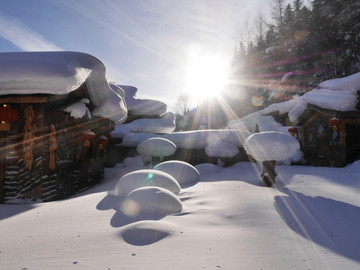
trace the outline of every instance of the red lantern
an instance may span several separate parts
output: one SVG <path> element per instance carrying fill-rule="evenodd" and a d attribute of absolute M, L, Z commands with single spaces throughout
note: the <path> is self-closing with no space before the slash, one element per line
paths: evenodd
<path fill-rule="evenodd" d="M 19 114 L 17 110 L 13 108 L 9 107 L 5 104 L 1 107 L 0 108 L 0 131 L 9 131 L 10 129 L 10 123 L 11 123 L 18 120 L 19 116 Z"/>
<path fill-rule="evenodd" d="M 91 146 L 90 145 L 90 142 L 94 140 L 96 136 L 97 135 L 93 132 L 89 130 L 90 131 L 83 132 L 81 136 L 81 138 L 84 142 L 84 146 L 87 147 Z"/>
<path fill-rule="evenodd" d="M 102 150 L 104 147 L 108 142 L 108 138 L 106 136 L 102 135 L 96 138 L 96 143 L 97 143 L 100 150 Z"/>
<path fill-rule="evenodd" d="M 341 126 L 342 121 L 339 119 L 335 117 L 331 118 L 329 121 L 329 125 L 332 126 L 332 127 L 334 131 L 338 131 L 340 124 Z"/>
<path fill-rule="evenodd" d="M 290 127 L 288 130 L 289 133 L 293 136 L 295 136 L 296 132 L 297 134 L 298 129 L 295 127 Z"/>

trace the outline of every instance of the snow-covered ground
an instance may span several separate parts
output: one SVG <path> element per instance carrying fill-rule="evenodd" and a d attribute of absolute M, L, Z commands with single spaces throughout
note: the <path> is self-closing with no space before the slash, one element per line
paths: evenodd
<path fill-rule="evenodd" d="M 355 163 L 344 168 L 328 168 L 278 165 L 277 185 L 271 188 L 260 187 L 259 168 L 257 164 L 243 162 L 228 168 L 216 168 L 205 164 L 198 166 L 201 180 L 175 194 L 182 204 L 181 212 L 165 216 L 146 215 L 130 216 L 121 211 L 123 198 L 114 195 L 114 189 L 119 179 L 125 174 L 138 168 L 119 165 L 105 170 L 105 180 L 100 184 L 80 194 L 62 201 L 21 205 L 0 205 L 0 269 L 278 269 L 360 269 L 360 162 Z"/>

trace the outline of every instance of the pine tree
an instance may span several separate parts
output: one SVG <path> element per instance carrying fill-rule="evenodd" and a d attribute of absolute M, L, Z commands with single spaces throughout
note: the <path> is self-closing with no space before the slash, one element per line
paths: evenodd
<path fill-rule="evenodd" d="M 275 23 L 278 32 L 281 33 L 283 32 L 284 14 L 284 10 L 285 0 L 272 0 L 272 17 Z"/>
<path fill-rule="evenodd" d="M 294 14 L 292 8 L 290 4 L 288 4 L 285 9 L 284 11 L 284 15 L 283 24 L 284 33 L 287 34 L 293 31 L 294 29 Z"/>

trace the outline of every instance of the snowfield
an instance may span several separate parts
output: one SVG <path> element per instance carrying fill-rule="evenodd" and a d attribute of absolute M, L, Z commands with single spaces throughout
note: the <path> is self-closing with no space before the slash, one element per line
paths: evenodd
<path fill-rule="evenodd" d="M 121 177 L 131 171 L 144 168 L 127 168 L 120 164 L 116 167 L 106 169 L 104 182 L 80 194 L 62 201 L 21 205 L 0 205 L 0 230 L 1 234 L 0 269 L 313 269 L 360 269 L 360 162 L 355 163 L 344 168 L 329 168 L 277 165 L 278 174 L 276 186 L 269 188 L 261 187 L 259 177 L 260 165 L 244 162 L 229 168 L 222 168 L 215 172 L 213 167 L 208 164 L 199 167 L 200 181 L 180 191 L 177 197 L 182 204 L 182 211 L 169 215 L 158 215 L 149 210 L 146 214 L 132 215 L 123 210 L 121 198 L 114 193 L 115 186 Z"/>

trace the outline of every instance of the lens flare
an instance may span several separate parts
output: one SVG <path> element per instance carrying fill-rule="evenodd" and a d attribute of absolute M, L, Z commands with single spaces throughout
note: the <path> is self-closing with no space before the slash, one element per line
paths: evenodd
<path fill-rule="evenodd" d="M 259 96 L 253 96 L 251 100 L 252 101 L 252 105 L 255 107 L 257 107 L 261 106 L 264 102 L 264 101 L 263 97 Z"/>
<path fill-rule="evenodd" d="M 129 199 L 125 199 L 121 205 L 120 210 L 126 215 L 130 217 L 134 217 L 138 215 L 140 211 L 140 207 L 138 203 L 133 200 Z"/>
<path fill-rule="evenodd" d="M 143 182 L 145 186 L 153 186 L 154 184 L 153 180 L 150 179 L 152 179 L 154 175 L 153 173 L 149 173 L 145 179 L 143 179 Z"/>

